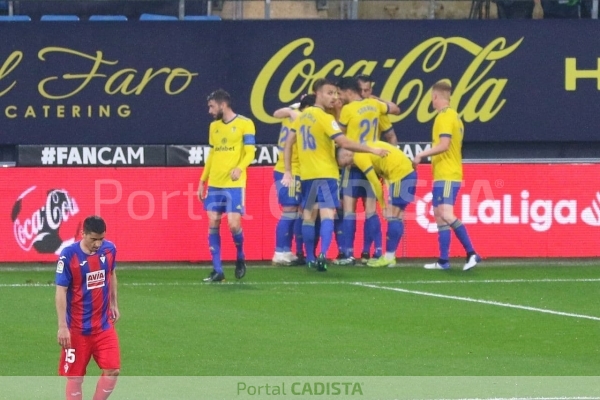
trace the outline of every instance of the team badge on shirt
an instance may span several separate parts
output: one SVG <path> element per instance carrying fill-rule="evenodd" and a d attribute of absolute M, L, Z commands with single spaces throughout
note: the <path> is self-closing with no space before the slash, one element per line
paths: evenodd
<path fill-rule="evenodd" d="M 106 263 L 105 262 L 105 258 L 106 259 L 105 255 L 102 255 L 99 257 L 102 264 Z"/>

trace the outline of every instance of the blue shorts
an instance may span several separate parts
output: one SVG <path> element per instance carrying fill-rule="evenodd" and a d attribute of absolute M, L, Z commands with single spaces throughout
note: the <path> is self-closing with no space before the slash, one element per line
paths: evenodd
<path fill-rule="evenodd" d="M 280 206 L 296 206 L 300 205 L 301 193 L 301 182 L 299 176 L 293 176 L 292 184 L 288 187 L 283 186 L 281 182 L 284 175 L 282 172 L 274 171 L 273 175 L 277 193 L 278 202 Z"/>
<path fill-rule="evenodd" d="M 342 170 L 342 196 L 348 196 L 354 198 L 375 198 L 375 195 L 369 182 L 364 173 L 359 169 L 355 167 L 347 168 Z"/>
<path fill-rule="evenodd" d="M 315 204 L 318 204 L 319 208 L 340 208 L 339 191 L 338 183 L 337 179 L 331 178 L 325 178 L 321 179 L 315 179 L 303 180 L 301 183 L 301 187 L 302 207 L 305 209 L 312 209 Z"/>
<path fill-rule="evenodd" d="M 393 206 L 398 207 L 403 210 L 411 203 L 414 202 L 417 184 L 417 173 L 414 171 L 399 181 L 393 182 L 389 184 L 388 197 L 389 197 L 388 202 Z"/>
<path fill-rule="evenodd" d="M 456 201 L 457 196 L 461 186 L 461 182 L 449 181 L 434 181 L 433 185 L 432 196 L 433 194 L 432 203 L 433 207 L 437 207 L 438 205 L 445 204 L 454 205 Z"/>
<path fill-rule="evenodd" d="M 207 196 L 204 201 L 204 207 L 206 211 L 209 211 L 221 213 L 238 213 L 243 215 L 245 210 L 245 188 L 219 188 L 208 186 Z"/>

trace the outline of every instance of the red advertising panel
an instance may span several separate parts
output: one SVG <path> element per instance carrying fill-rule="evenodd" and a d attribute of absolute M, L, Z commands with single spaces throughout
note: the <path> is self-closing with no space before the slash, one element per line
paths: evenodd
<path fill-rule="evenodd" d="M 207 219 L 196 194 L 199 168 L 6 168 L 0 170 L 3 186 L 0 198 L 0 223 L 4 236 L 0 262 L 39 261 L 54 261 L 61 248 L 79 239 L 83 219 L 90 214 L 102 215 L 107 223 L 107 238 L 116 243 L 120 261 L 206 261 L 211 259 L 207 244 Z M 588 257 L 600 255 L 600 165 L 576 165 L 470 164 L 465 166 L 465 180 L 454 211 L 466 226 L 478 252 L 487 257 Z M 248 170 L 248 188 L 246 192 L 246 215 L 243 222 L 246 255 L 249 260 L 268 260 L 273 256 L 275 227 L 279 211 L 276 201 L 271 167 L 253 167 Z M 430 167 L 422 164 L 418 169 L 420 181 L 416 202 L 407 208 L 405 219 L 405 235 L 398 250 L 398 256 L 415 257 L 438 257 L 436 229 L 431 210 Z M 235 259 L 235 252 L 225 219 L 222 226 L 223 259 Z M 362 222 L 358 223 L 355 247 L 358 253 L 362 246 Z M 459 256 L 465 255 L 454 237 L 450 255 Z"/>

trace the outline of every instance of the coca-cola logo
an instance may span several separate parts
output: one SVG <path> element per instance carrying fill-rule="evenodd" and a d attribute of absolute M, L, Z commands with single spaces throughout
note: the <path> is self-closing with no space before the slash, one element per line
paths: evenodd
<path fill-rule="evenodd" d="M 41 198 L 36 195 L 36 186 L 32 186 L 21 193 L 13 205 L 12 216 L 14 237 L 18 245 L 25 251 L 29 251 L 33 248 L 40 253 L 59 253 L 66 246 L 75 241 L 81 229 L 80 223 L 72 234 L 61 236 L 60 228 L 70 219 L 79 213 L 79 208 L 74 198 L 64 189 L 51 189 Z"/>

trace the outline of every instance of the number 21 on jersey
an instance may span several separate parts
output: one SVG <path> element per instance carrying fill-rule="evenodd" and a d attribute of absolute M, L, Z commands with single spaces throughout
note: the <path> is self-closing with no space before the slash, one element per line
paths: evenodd
<path fill-rule="evenodd" d="M 377 141 L 377 132 L 378 118 L 376 118 L 371 121 L 367 119 L 361 120 L 360 125 L 361 132 L 360 135 L 360 142 L 363 143 L 369 141 Z"/>

